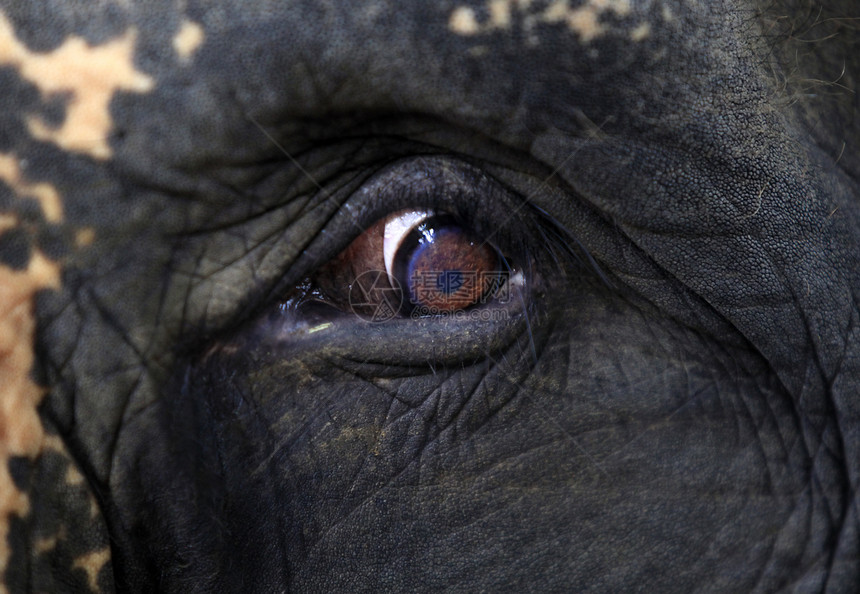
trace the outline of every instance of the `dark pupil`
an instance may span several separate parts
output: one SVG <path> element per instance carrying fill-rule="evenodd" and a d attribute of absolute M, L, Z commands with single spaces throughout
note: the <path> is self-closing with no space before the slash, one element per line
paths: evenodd
<path fill-rule="evenodd" d="M 405 288 L 413 307 L 428 313 L 454 311 L 467 308 L 480 303 L 487 293 L 487 287 L 495 286 L 499 272 L 499 258 L 495 249 L 486 243 L 477 240 L 449 217 L 435 217 L 421 223 L 404 241 L 395 258 L 395 272 L 401 285 Z"/>

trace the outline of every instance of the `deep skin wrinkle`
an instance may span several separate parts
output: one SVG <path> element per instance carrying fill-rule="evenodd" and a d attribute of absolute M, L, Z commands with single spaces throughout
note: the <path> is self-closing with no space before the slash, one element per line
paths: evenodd
<path fill-rule="evenodd" d="M 857 19 L 852 2 L 579 2 L 354 3 L 287 2 L 25 3 L 0 0 L 0 279 L 0 335 L 0 384 L 2 443 L 0 559 L 7 591 L 631 591 L 850 591 L 860 580 L 857 503 L 860 474 L 860 190 Z M 490 244 L 522 275 L 512 300 L 486 304 L 486 318 L 407 317 L 369 323 L 313 283 L 367 228 L 404 209 L 444 213 Z"/>

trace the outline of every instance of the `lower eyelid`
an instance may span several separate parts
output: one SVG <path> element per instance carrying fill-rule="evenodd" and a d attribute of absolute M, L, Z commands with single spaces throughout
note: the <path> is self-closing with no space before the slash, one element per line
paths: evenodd
<path fill-rule="evenodd" d="M 249 338 L 248 343 L 260 348 L 265 357 L 273 357 L 277 360 L 302 361 L 310 365 L 335 359 L 343 361 L 351 360 L 364 365 L 375 364 L 400 368 L 405 365 L 424 366 L 431 364 L 455 364 L 466 359 L 475 360 L 484 358 L 492 352 L 533 331 L 533 322 L 527 322 L 523 299 L 514 296 L 508 303 L 499 305 L 482 316 L 448 316 L 392 319 L 386 323 L 343 324 L 341 319 L 296 319 L 296 312 L 286 311 L 277 316 L 267 317 Z M 459 339 L 451 340 L 455 334 Z"/>

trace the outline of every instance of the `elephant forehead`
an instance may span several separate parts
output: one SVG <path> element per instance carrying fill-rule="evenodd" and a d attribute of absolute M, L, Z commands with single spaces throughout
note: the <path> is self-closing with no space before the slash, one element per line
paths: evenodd
<path fill-rule="evenodd" d="M 683 77 L 678 69 L 689 62 L 671 54 L 707 54 L 684 40 L 682 16 L 714 28 L 715 16 L 697 5 L 669 0 L 643 3 L 626 0 L 484 0 L 446 5 L 376 1 L 351 4 L 286 4 L 260 0 L 240 4 L 225 0 L 189 7 L 167 2 L 158 10 L 117 3 L 110 17 L 81 4 L 50 19 L 21 7 L 0 14 L 0 66 L 9 66 L 39 97 L 17 105 L 17 113 L 6 117 L 24 126 L 29 140 L 54 144 L 68 153 L 105 161 L 121 148 L 116 141 L 122 137 L 131 167 L 159 168 L 151 161 L 181 159 L 168 145 L 181 144 L 196 158 L 217 144 L 210 131 L 237 125 L 229 110 L 237 100 L 244 112 L 337 110 L 345 112 L 391 101 L 418 110 L 482 118 L 478 125 L 499 120 L 510 133 L 523 135 L 539 119 L 546 126 L 568 127 L 571 101 L 576 107 L 604 105 L 622 113 L 628 101 L 658 105 L 658 91 L 676 98 L 667 88 Z M 128 95 L 141 97 L 139 110 L 119 110 L 116 101 Z M 630 78 L 643 70 L 661 79 L 649 89 Z M 156 140 L 169 149 L 162 155 L 153 155 L 147 149 Z M 592 121 L 606 114 L 588 113 Z M 509 118 L 517 108 L 523 117 Z M 547 106 L 542 116 L 534 106 Z"/>

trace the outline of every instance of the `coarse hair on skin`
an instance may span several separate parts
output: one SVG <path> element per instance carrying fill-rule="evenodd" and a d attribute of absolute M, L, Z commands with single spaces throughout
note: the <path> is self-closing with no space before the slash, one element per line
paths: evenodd
<path fill-rule="evenodd" d="M 851 0 L 837 0 L 826 2 L 815 0 L 769 0 L 760 2 L 757 15 L 766 45 L 769 62 L 766 66 L 773 75 L 776 94 L 775 106 L 788 108 L 796 113 L 806 129 L 812 130 L 818 144 L 846 173 L 857 181 L 860 164 L 857 151 L 860 147 L 860 55 L 860 4 Z"/>

